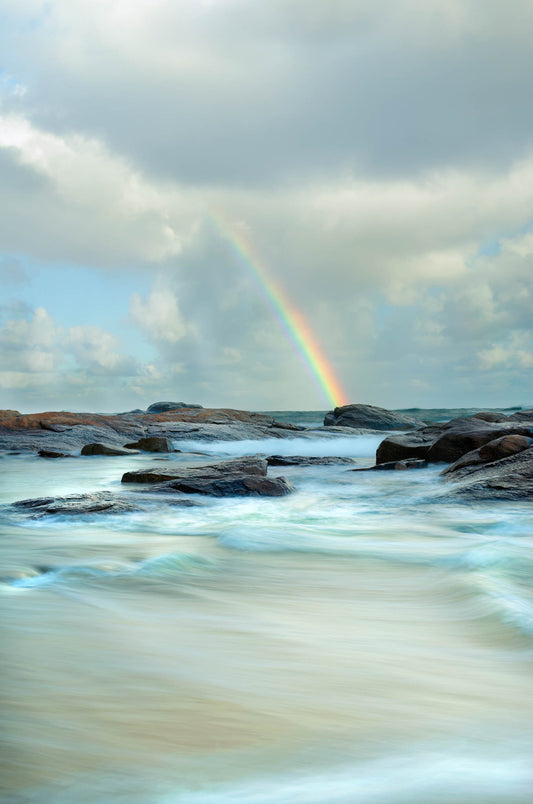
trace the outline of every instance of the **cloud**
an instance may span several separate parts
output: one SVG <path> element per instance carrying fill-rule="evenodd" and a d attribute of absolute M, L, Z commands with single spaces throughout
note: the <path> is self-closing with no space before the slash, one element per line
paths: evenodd
<path fill-rule="evenodd" d="M 134 294 L 131 298 L 130 303 L 131 318 L 146 334 L 150 341 L 165 341 L 173 344 L 182 339 L 187 334 L 187 328 L 179 309 L 177 300 L 171 290 L 160 287 L 153 289 L 149 296 L 144 299 L 138 294 Z"/>

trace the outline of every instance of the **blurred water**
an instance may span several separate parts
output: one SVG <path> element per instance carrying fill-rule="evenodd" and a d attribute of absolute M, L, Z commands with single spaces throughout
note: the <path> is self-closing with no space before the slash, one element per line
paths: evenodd
<path fill-rule="evenodd" d="M 429 804 L 433 802 L 530 802 L 531 796 L 533 609 L 533 533 L 530 504 L 453 505 L 440 499 L 439 467 L 410 472 L 353 473 L 347 466 L 278 467 L 268 473 L 288 475 L 298 490 L 284 499 L 202 499 L 199 507 L 181 508 L 148 494 L 140 512 L 30 519 L 5 504 L 21 498 L 109 489 L 119 492 L 122 472 L 152 463 L 148 456 L 45 461 L 28 455 L 2 458 L 1 560 L 3 730 L 2 781 L 5 802 L 242 802 Z M 365 436 L 338 440 L 339 453 L 356 458 L 359 466 L 371 464 L 376 439 Z M 333 454 L 331 441 L 296 439 L 275 441 L 276 453 Z M 202 444 L 214 457 L 272 451 L 269 442 Z M 168 461 L 200 461 L 202 457 L 174 454 Z"/>

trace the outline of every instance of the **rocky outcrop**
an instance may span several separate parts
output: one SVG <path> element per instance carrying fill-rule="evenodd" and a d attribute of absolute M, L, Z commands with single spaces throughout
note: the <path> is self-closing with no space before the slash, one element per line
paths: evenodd
<path fill-rule="evenodd" d="M 428 464 L 427 460 L 416 458 L 410 458 L 399 461 L 393 461 L 374 465 L 376 466 L 364 467 L 351 470 L 353 471 L 362 472 L 366 471 L 389 470 L 404 470 L 425 468 Z"/>
<path fill-rule="evenodd" d="M 324 426 L 341 426 L 353 428 L 364 428 L 378 430 L 407 430 L 412 429 L 420 424 L 417 420 L 396 412 L 374 406 L 361 404 L 351 404 L 338 407 L 326 414 L 324 421 Z"/>
<path fill-rule="evenodd" d="M 153 437 L 176 440 L 191 440 L 208 442 L 291 437 L 296 430 L 304 437 L 316 437 L 316 432 L 309 430 L 300 430 L 299 426 L 277 421 L 271 415 L 229 409 L 182 408 L 158 413 L 130 413 L 113 415 L 61 412 L 49 412 L 37 414 L 20 414 L 16 411 L 0 411 L 0 450 L 38 451 L 43 449 L 61 452 L 73 452 L 90 443 L 106 443 L 118 448 L 141 439 Z M 322 437 L 329 437 L 331 433 L 324 433 Z"/>
<path fill-rule="evenodd" d="M 121 447 L 117 447 L 111 444 L 97 442 L 85 445 L 81 450 L 81 455 L 86 456 L 104 455 L 109 456 L 123 456 L 140 454 L 139 450 L 128 449 Z"/>
<path fill-rule="evenodd" d="M 533 497 L 533 446 L 517 453 L 493 462 L 481 465 L 477 464 L 464 467 L 450 474 L 445 478 L 454 485 L 445 496 L 468 502 L 472 501 L 499 500 L 517 501 Z"/>
<path fill-rule="evenodd" d="M 53 515 L 73 515 L 77 516 L 96 513 L 119 514 L 142 510 L 141 506 L 129 500 L 118 497 L 108 490 L 94 493 L 69 495 L 62 497 L 51 497 L 27 499 L 14 502 L 11 506 L 20 513 L 24 513 L 35 519 Z"/>

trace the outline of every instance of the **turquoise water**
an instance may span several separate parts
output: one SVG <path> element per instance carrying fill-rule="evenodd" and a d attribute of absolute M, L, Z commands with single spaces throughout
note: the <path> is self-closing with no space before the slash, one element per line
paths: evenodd
<path fill-rule="evenodd" d="M 122 472 L 152 463 L 148 456 L 47 461 L 24 455 L 3 457 L 0 522 L 3 683 L 3 802 L 147 802 L 205 804 L 297 802 L 303 804 L 429 804 L 433 802 L 530 803 L 533 786 L 532 747 L 533 569 L 531 504 L 459 505 L 444 501 L 438 466 L 414 472 L 352 473 L 345 465 L 271 468 L 268 473 L 289 476 L 297 492 L 282 499 L 199 499 L 199 507 L 181 508 L 148 494 L 139 513 L 31 519 L 8 507 L 11 501 L 31 497 L 108 489 L 119 493 Z M 276 440 L 276 453 L 354 456 L 359 466 L 370 465 L 379 437 L 308 439 Z M 272 452 L 272 441 L 179 445 L 210 452 L 209 458 Z M 191 459 L 184 453 L 169 456 L 174 462 Z"/>

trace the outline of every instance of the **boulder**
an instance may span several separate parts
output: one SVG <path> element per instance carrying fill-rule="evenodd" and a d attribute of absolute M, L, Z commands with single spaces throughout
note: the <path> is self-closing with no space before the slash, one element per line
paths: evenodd
<path fill-rule="evenodd" d="M 489 442 L 477 449 L 469 452 L 463 455 L 443 471 L 441 475 L 451 474 L 464 467 L 482 464 L 496 461 L 522 451 L 533 445 L 533 438 L 521 435 L 512 434 L 500 437 Z"/>
<path fill-rule="evenodd" d="M 324 426 L 341 426 L 357 428 L 365 428 L 379 430 L 408 430 L 419 426 L 420 422 L 412 418 L 399 413 L 370 405 L 358 404 L 351 404 L 338 407 L 325 415 Z"/>
<path fill-rule="evenodd" d="M 514 434 L 529 437 L 533 435 L 533 420 L 516 420 L 506 417 L 505 421 L 490 422 L 477 416 L 460 417 L 441 424 L 434 424 L 406 434 L 389 436 L 379 445 L 376 455 L 376 462 L 381 463 L 414 457 L 425 458 L 431 463 L 456 461 L 463 455 L 477 449 L 502 436 Z"/>
<path fill-rule="evenodd" d="M 193 409 L 200 409 L 203 407 L 198 404 L 191 404 L 180 402 L 172 402 L 165 401 L 154 403 L 147 408 L 146 413 L 151 414 L 171 411 L 184 408 Z"/>
<path fill-rule="evenodd" d="M 517 453 L 493 462 L 466 466 L 446 476 L 446 480 L 454 483 L 453 488 L 444 496 L 467 502 L 501 500 L 515 501 L 533 498 L 533 446 Z"/>
<path fill-rule="evenodd" d="M 124 448 L 149 452 L 166 453 L 173 452 L 174 450 L 171 440 L 161 436 L 151 436 L 142 438 L 135 442 L 126 444 L 125 443 Z"/>
<path fill-rule="evenodd" d="M 188 467 L 178 464 L 153 467 L 127 472 L 122 477 L 122 483 L 160 483 L 173 480 L 185 481 L 190 480 L 211 480 L 221 478 L 229 474 L 235 475 L 266 476 L 267 470 L 267 460 L 259 457 L 244 457 L 207 464 L 200 464 Z"/>
<path fill-rule="evenodd" d="M 86 444 L 81 450 L 81 454 L 85 456 L 105 455 L 108 456 L 123 456 L 140 454 L 139 450 L 127 449 L 123 447 L 119 447 L 106 443 L 97 443 Z"/>

